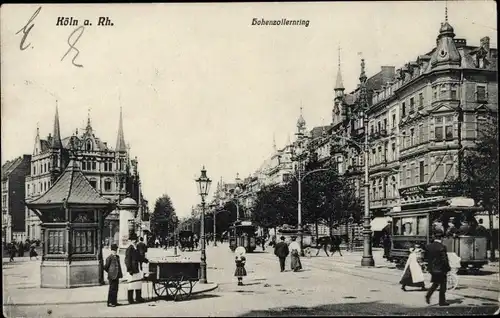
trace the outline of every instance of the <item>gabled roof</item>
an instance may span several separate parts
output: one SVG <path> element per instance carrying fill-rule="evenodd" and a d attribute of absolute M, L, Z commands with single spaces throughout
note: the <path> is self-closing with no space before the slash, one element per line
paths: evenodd
<path fill-rule="evenodd" d="M 58 205 L 66 203 L 69 204 L 96 206 L 108 206 L 114 204 L 101 196 L 88 181 L 81 171 L 76 161 L 72 159 L 61 175 L 48 190 L 43 195 L 36 199 L 25 203 L 30 208 L 39 205 Z"/>
<path fill-rule="evenodd" d="M 2 180 L 3 180 L 9 176 L 21 163 L 23 159 L 22 157 L 19 157 L 13 160 L 5 162 L 1 169 L 1 176 Z"/>

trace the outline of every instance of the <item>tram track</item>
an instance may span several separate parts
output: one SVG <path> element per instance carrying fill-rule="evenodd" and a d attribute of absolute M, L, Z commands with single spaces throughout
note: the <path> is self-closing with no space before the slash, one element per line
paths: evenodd
<path fill-rule="evenodd" d="M 326 263 L 312 263 L 310 258 L 302 258 L 302 262 L 307 264 L 308 268 L 323 270 L 331 272 L 339 272 L 356 277 L 361 278 L 368 279 L 379 282 L 388 283 L 392 285 L 398 285 L 401 273 L 379 271 L 383 268 L 362 268 L 361 266 L 357 267 L 351 263 L 346 261 L 341 261 L 336 258 L 334 262 Z M 498 287 L 494 289 L 483 286 L 466 284 L 460 284 L 460 280 L 464 278 L 460 276 L 459 281 L 459 285 L 467 287 L 463 289 L 457 289 L 446 292 L 449 294 L 471 299 L 478 299 L 497 302 L 499 301 L 498 297 L 499 291 Z M 485 295 L 483 296 L 481 292 L 496 293 L 496 296 Z M 269 260 L 265 255 L 255 254 L 259 258 Z M 341 265 L 350 265 L 348 268 Z"/>

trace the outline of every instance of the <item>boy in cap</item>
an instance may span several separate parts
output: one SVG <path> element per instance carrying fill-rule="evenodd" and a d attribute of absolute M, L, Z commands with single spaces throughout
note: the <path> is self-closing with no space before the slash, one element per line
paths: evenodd
<path fill-rule="evenodd" d="M 107 303 L 108 307 L 113 307 L 118 306 L 117 299 L 119 284 L 119 279 L 123 277 L 119 256 L 117 253 L 118 248 L 117 244 L 111 244 L 111 253 L 106 259 L 104 269 L 108 274 L 109 285 L 108 298 Z"/>

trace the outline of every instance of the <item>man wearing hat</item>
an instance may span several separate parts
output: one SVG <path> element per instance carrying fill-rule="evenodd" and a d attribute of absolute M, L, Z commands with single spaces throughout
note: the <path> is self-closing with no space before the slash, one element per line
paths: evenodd
<path fill-rule="evenodd" d="M 118 245 L 113 243 L 111 246 L 111 254 L 107 257 L 105 262 L 104 269 L 108 274 L 109 285 L 108 298 L 107 303 L 108 307 L 113 307 L 118 306 L 117 299 L 119 283 L 119 279 L 123 277 L 119 256 L 117 255 Z"/>
<path fill-rule="evenodd" d="M 429 289 L 425 297 L 427 304 L 430 304 L 430 299 L 435 290 L 439 287 L 439 306 L 448 306 L 445 295 L 447 287 L 447 274 L 451 269 L 448 258 L 446 246 L 442 244 L 441 240 L 444 235 L 443 231 L 439 230 L 435 230 L 434 236 L 435 238 L 433 242 L 427 245 L 428 270 L 431 275 L 431 279 L 432 285 Z"/>
<path fill-rule="evenodd" d="M 139 267 L 140 262 L 144 261 L 140 253 L 137 248 L 138 238 L 135 233 L 130 233 L 129 238 L 130 244 L 125 253 L 125 264 L 127 269 L 128 275 L 128 286 L 127 297 L 130 304 L 134 303 L 134 290 L 136 294 L 135 302 L 145 302 L 141 295 L 142 289 L 142 276 Z"/>
<path fill-rule="evenodd" d="M 274 253 L 279 259 L 281 272 L 284 272 L 285 268 L 285 260 L 289 253 L 289 249 L 288 246 L 285 241 L 285 237 L 281 235 L 281 241 L 275 245 L 275 248 Z"/>

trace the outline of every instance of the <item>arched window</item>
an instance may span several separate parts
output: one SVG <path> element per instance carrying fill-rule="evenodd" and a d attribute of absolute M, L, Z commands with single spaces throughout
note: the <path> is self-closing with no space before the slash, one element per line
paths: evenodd
<path fill-rule="evenodd" d="M 95 179 L 91 179 L 90 182 L 90 183 L 92 186 L 93 187 L 96 189 L 97 189 L 97 181 Z"/>

